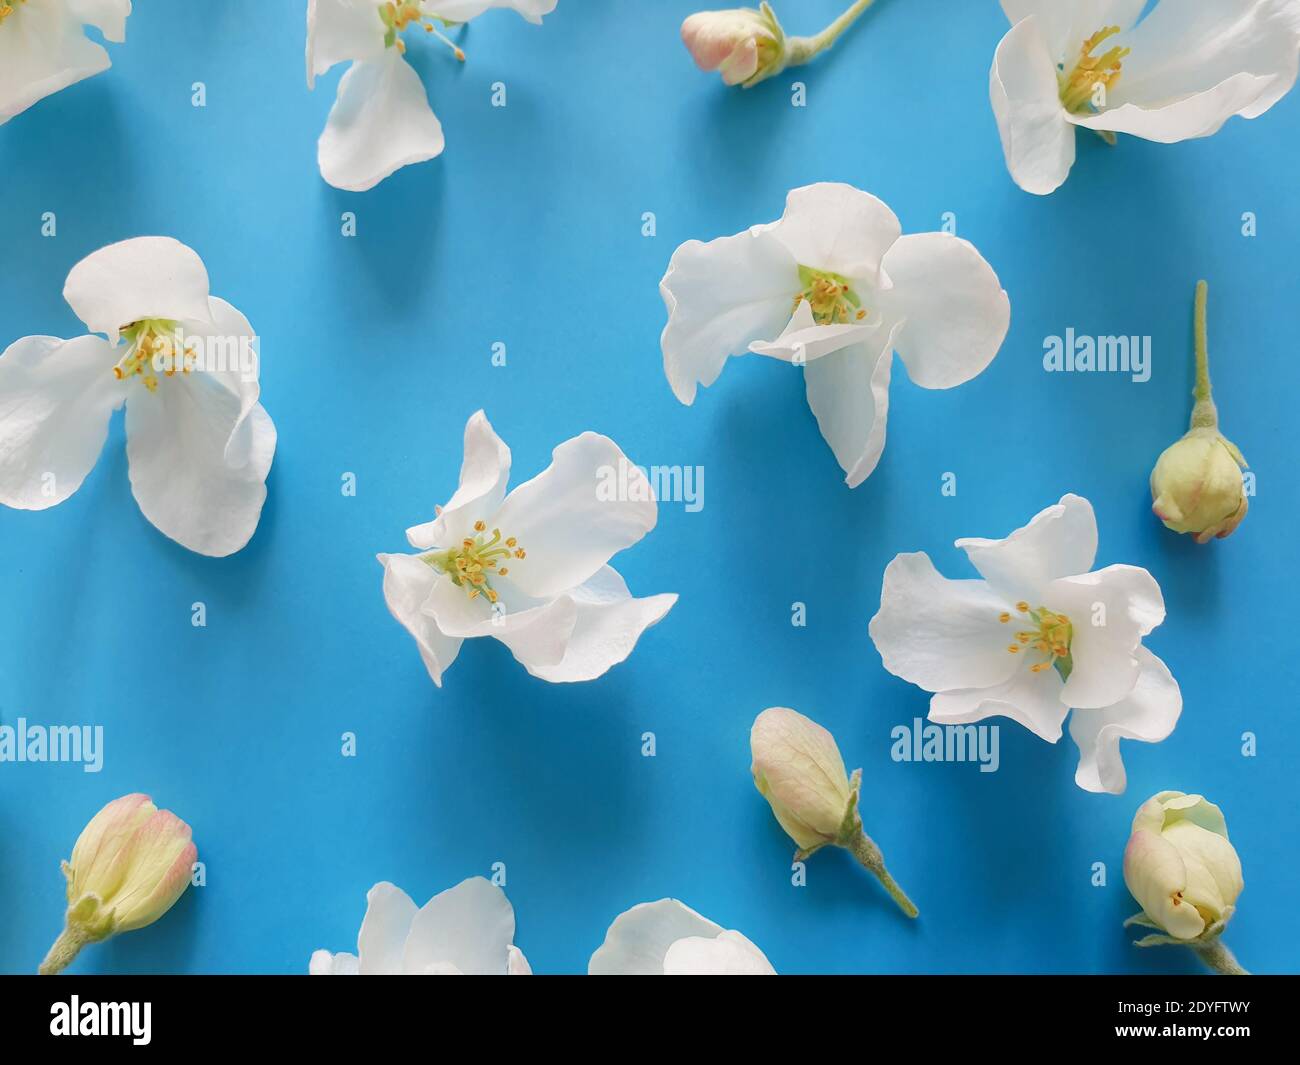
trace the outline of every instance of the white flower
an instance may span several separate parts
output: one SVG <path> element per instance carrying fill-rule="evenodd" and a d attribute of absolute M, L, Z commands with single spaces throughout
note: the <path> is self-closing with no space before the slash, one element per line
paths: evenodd
<path fill-rule="evenodd" d="M 1141 20 L 1148 0 L 1001 0 L 1012 27 L 999 44 L 991 71 L 990 94 L 1009 170 L 1017 185 L 1034 194 L 1048 195 L 1064 182 L 1075 160 L 1075 127 L 1093 130 L 1114 144 L 1114 134 L 1124 133 L 1167 144 L 1213 134 L 1234 114 L 1253 119 L 1264 113 L 1294 86 L 1300 61 L 1300 0 L 1162 0 Z"/>
<path fill-rule="evenodd" d="M 405 59 L 407 29 L 440 38 L 463 60 L 465 54 L 437 30 L 435 22 L 465 22 L 492 8 L 511 8 L 535 24 L 556 8 L 557 0 L 308 0 L 306 58 L 308 88 L 314 88 L 315 78 L 340 62 L 353 63 L 340 81 L 336 99 L 318 143 L 318 163 L 321 176 L 332 186 L 351 191 L 367 191 L 402 167 L 437 157 L 446 145 L 440 123 L 430 107 L 423 84 L 412 66 Z"/>
<path fill-rule="evenodd" d="M 610 926 L 603 944 L 590 958 L 588 975 L 775 975 L 775 970 L 759 948 L 738 931 L 725 930 L 675 899 L 665 898 L 656 902 L 639 904 L 619 915 Z"/>
<path fill-rule="evenodd" d="M 126 404 L 127 451 L 132 492 L 145 517 L 163 533 L 194 552 L 225 557 L 245 546 L 256 528 L 266 495 L 265 480 L 276 449 L 276 429 L 259 402 L 257 337 L 247 319 L 226 301 L 210 295 L 207 271 L 195 251 L 168 237 L 142 237 L 110 245 L 84 258 L 69 272 L 63 296 L 93 334 L 66 341 L 52 336 L 22 337 L 0 355 L 0 503 L 17 509 L 42 510 L 63 502 L 80 487 L 102 450 L 112 412 Z"/>
<path fill-rule="evenodd" d="M 131 11 L 131 0 L 0 0 L 0 125 L 47 96 L 111 67 L 108 51 L 84 35 L 83 25 L 95 26 L 109 42 L 122 43 L 125 39 L 125 22 Z"/>
<path fill-rule="evenodd" d="M 415 638 L 430 675 L 437 685 L 467 637 L 492 636 L 504 643 L 532 675 L 555 683 L 597 678 L 629 655 L 644 630 L 659 621 L 677 601 L 675 593 L 633 599 L 620 575 L 606 563 L 615 553 L 636 543 L 657 524 L 657 505 L 647 478 L 609 438 L 588 431 L 555 447 L 549 468 L 507 494 L 511 453 L 480 410 L 469 419 L 464 434 L 464 457 L 458 489 L 433 521 L 407 530 L 408 540 L 419 553 L 376 556 L 385 568 L 384 593 L 391 613 Z"/>
<path fill-rule="evenodd" d="M 1118 564 L 1092 572 L 1098 540 L 1094 511 L 1088 500 L 1068 494 L 1004 540 L 964 539 L 956 541 L 985 580 L 949 580 L 938 574 L 926 553 L 899 554 L 885 570 L 880 611 L 870 622 L 870 634 L 888 670 L 932 693 L 929 720 L 944 724 L 968 723 L 996 715 L 1007 715 L 1049 742 L 1057 742 L 1071 707 L 1070 732 L 1081 752 L 1075 781 L 1086 790 L 1122 793 L 1127 783 L 1119 749 L 1120 738 L 1157 742 L 1171 734 L 1183 706 L 1179 688 L 1164 663 L 1140 643 L 1166 616 L 1160 589 L 1147 570 Z"/>
<path fill-rule="evenodd" d="M 367 910 L 359 932 L 357 955 L 316 950 L 310 958 L 310 975 L 531 975 L 531 970 L 522 952 L 512 944 L 516 925 L 513 910 L 503 891 L 482 877 L 472 877 L 434 896 L 418 909 L 407 894 L 389 882 L 377 883 L 367 894 Z"/>
<path fill-rule="evenodd" d="M 1009 302 L 993 271 L 970 243 L 942 232 L 902 236 L 898 219 L 883 202 L 848 185 L 820 183 L 791 191 L 781 220 L 707 243 L 688 241 L 676 250 L 660 287 L 670 317 L 661 339 L 667 378 L 680 402 L 693 404 L 698 385 L 709 386 L 717 379 L 729 355 L 750 351 L 804 366 L 808 402 L 851 487 L 856 487 L 874 470 L 884 446 L 892 352 L 897 350 L 914 382 L 926 388 L 951 388 L 979 374 L 997 354 L 1009 326 Z"/>

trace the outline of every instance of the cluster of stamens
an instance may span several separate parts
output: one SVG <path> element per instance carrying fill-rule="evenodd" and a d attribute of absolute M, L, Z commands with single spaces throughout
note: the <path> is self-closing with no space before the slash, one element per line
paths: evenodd
<path fill-rule="evenodd" d="M 801 266 L 799 270 L 800 280 L 805 287 L 794 299 L 794 310 L 806 300 L 818 325 L 844 324 L 864 320 L 868 312 L 862 308 L 860 299 L 851 287 L 848 279 L 833 273 L 815 270 Z"/>
<path fill-rule="evenodd" d="M 475 536 L 463 538 L 460 546 L 424 556 L 425 563 L 448 574 L 456 585 L 463 588 L 471 601 L 482 596 L 495 605 L 500 596 L 490 583 L 494 578 L 507 576 L 509 569 L 501 563 L 512 557 L 523 560 L 527 554 L 514 537 L 503 538 L 500 529 L 493 529 L 489 539 L 486 535 L 486 523 L 480 519 L 474 523 Z"/>
<path fill-rule="evenodd" d="M 418 25 L 450 47 L 458 60 L 465 61 L 465 54 L 461 48 L 439 31 L 423 9 L 423 0 L 388 0 L 379 9 L 379 15 L 386 29 L 385 42 L 386 47 L 396 47 L 400 53 L 405 54 L 406 46 L 400 35 L 412 24 Z"/>
<path fill-rule="evenodd" d="M 150 392 L 156 391 L 159 381 L 158 372 L 169 378 L 177 373 L 190 374 L 197 358 L 193 340 L 184 342 L 178 333 L 178 322 L 162 319 L 142 319 L 121 329 L 121 335 L 128 343 L 127 352 L 114 368 L 114 375 L 119 381 L 138 376 Z"/>
<path fill-rule="evenodd" d="M 1032 672 L 1039 673 L 1054 666 L 1066 680 L 1072 664 L 1071 659 L 1072 624 L 1067 616 L 1051 611 L 1044 607 L 1032 610 L 1027 602 L 1021 601 L 1016 604 L 1016 611 L 1033 623 L 1034 628 L 1015 632 L 1015 642 L 1008 645 L 1007 652 L 1014 655 L 1026 651 L 1035 651 L 1047 656 L 1045 660 L 1033 664 L 1030 668 Z M 1000 623 L 1009 624 L 1014 615 L 1004 611 L 999 617 Z"/>
<path fill-rule="evenodd" d="M 1109 26 L 1098 31 L 1082 43 L 1080 57 L 1073 69 L 1066 73 L 1063 63 L 1058 66 L 1058 79 L 1062 104 L 1070 113 L 1085 113 L 1093 110 L 1093 97 L 1099 86 L 1108 91 L 1119 81 L 1122 70 L 1122 62 L 1130 53 L 1131 49 L 1115 46 L 1099 57 L 1092 54 L 1104 41 L 1121 32 L 1119 26 Z"/>

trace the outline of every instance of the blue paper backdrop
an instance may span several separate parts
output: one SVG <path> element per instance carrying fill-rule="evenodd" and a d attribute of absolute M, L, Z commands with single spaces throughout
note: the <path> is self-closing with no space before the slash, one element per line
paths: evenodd
<path fill-rule="evenodd" d="M 110 798 L 140 789 L 191 822 L 209 878 L 158 925 L 86 951 L 74 971 L 304 972 L 312 949 L 353 950 L 368 887 L 389 878 L 418 900 L 503 861 L 521 945 L 538 972 L 581 972 L 615 914 L 670 894 L 757 941 L 781 972 L 1195 972 L 1190 952 L 1132 948 L 1120 859 L 1136 805 L 1161 788 L 1202 791 L 1224 807 L 1248 884 L 1227 939 L 1249 968 L 1296 968 L 1295 733 L 1295 335 L 1300 97 L 1204 140 L 1168 147 L 1127 139 L 1114 149 L 1084 136 L 1072 179 L 1050 199 L 1023 194 L 1007 176 L 987 96 L 987 72 L 1006 21 L 993 1 L 884 0 L 828 58 L 743 94 L 695 71 L 677 33 L 694 0 L 565 0 L 542 28 L 496 12 L 469 26 L 463 67 L 432 45 L 411 49 L 447 133 L 446 155 L 355 196 L 319 179 L 314 150 L 339 74 L 306 91 L 303 3 L 142 3 L 108 72 L 46 100 L 0 129 L 1 340 L 83 331 L 60 297 L 66 271 L 87 252 L 131 235 L 172 234 L 203 255 L 216 292 L 246 312 L 263 339 L 263 399 L 281 434 L 260 529 L 245 551 L 220 562 L 189 554 L 148 526 L 130 497 L 119 417 L 97 469 L 71 501 L 47 513 L 0 512 L 0 721 L 103 725 L 105 767 L 0 763 L 0 967 L 31 972 L 62 925 L 62 859 L 88 817 Z M 766 359 L 737 359 L 691 409 L 676 403 L 661 372 L 659 279 L 678 242 L 724 235 L 779 216 L 787 189 L 819 180 L 849 181 L 884 198 L 911 232 L 938 229 L 947 211 L 997 270 L 1012 299 L 1012 332 L 985 374 L 955 391 L 923 392 L 896 368 L 886 455 L 866 485 L 849 491 L 806 406 L 798 373 Z M 1126 744 L 1127 795 L 1087 795 L 1072 783 L 1076 751 L 1003 723 L 1000 768 L 892 762 L 890 728 L 925 714 L 926 694 L 886 673 L 867 635 L 885 565 L 897 552 L 925 549 L 949 576 L 971 575 L 954 538 L 1004 535 L 1070 490 L 1093 500 L 1102 530 L 1099 563 L 1139 563 L 1162 583 L 1169 619 L 1147 642 L 1180 679 L 1186 704 L 1177 732 L 1161 745 Z M 531 678 L 492 640 L 468 644 L 438 691 L 382 600 L 376 552 L 391 550 L 455 488 L 465 419 L 482 406 L 513 451 L 517 482 L 543 468 L 553 445 L 588 428 L 609 434 L 640 464 L 704 466 L 704 509 L 662 504 L 657 531 L 615 561 L 637 594 L 679 591 L 681 602 L 626 663 L 595 683 L 554 687 Z M 923 915 L 909 924 L 846 853 L 816 855 L 803 888 L 790 885 L 790 847 L 749 780 L 748 726 L 772 704 L 794 706 L 833 729 L 850 766 L 864 767 L 863 817 Z M 1249 518 L 1233 539 L 1204 548 L 1165 531 L 1149 514 L 1148 471 L 1190 413 L 1192 285 L 1208 277 L 1216 392 L 1226 425 L 1259 476 Z M 1151 380 L 1043 372 L 1043 340 L 1073 326 L 1079 333 L 1151 335 Z M 789 30 L 812 33 L 842 0 L 783 3 Z M 807 83 L 807 108 L 791 107 L 791 81 Z M 507 83 L 508 107 L 489 105 L 495 81 Z M 357 734 L 357 757 L 340 756 L 343 732 Z M 57 214 L 57 238 L 41 236 L 42 213 Z M 791 626 L 793 602 L 807 603 L 807 627 Z M 207 628 L 191 627 L 193 603 L 206 603 Z M 345 211 L 357 213 L 357 236 L 340 236 Z M 657 735 L 657 757 L 642 757 L 642 733 Z M 1243 212 L 1258 217 L 1258 236 L 1242 236 Z"/>

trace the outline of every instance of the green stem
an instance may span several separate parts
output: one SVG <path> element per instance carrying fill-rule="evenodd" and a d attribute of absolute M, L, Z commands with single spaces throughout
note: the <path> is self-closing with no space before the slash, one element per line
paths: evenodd
<path fill-rule="evenodd" d="M 1208 285 L 1203 279 L 1196 286 L 1194 323 L 1195 342 L 1196 378 L 1193 393 L 1195 403 L 1191 419 L 1191 428 L 1217 428 L 1218 422 L 1217 409 L 1212 398 L 1212 388 L 1209 371 L 1207 316 Z"/>
<path fill-rule="evenodd" d="M 57 975 L 69 966 L 90 939 L 83 934 L 65 926 L 38 969 L 38 975 Z"/>
<path fill-rule="evenodd" d="M 792 66 L 805 63 L 833 46 L 842 34 L 859 19 L 876 0 L 855 0 L 846 10 L 821 32 L 810 37 L 792 37 L 787 40 L 788 65 Z"/>
<path fill-rule="evenodd" d="M 1242 967 L 1233 954 L 1220 939 L 1216 937 L 1203 944 L 1196 944 L 1193 948 L 1207 966 L 1219 975 L 1249 975 L 1248 971 Z"/>
<path fill-rule="evenodd" d="M 919 910 L 887 871 L 880 848 L 860 829 L 857 836 L 851 840 L 848 848 L 857 860 L 876 877 L 902 911 L 910 918 L 917 918 Z"/>

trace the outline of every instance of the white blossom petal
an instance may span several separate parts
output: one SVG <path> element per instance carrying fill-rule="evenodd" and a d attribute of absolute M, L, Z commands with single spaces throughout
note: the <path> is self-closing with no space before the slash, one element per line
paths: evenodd
<path fill-rule="evenodd" d="M 265 482 L 274 454 L 277 439 L 274 424 L 259 403 L 240 421 L 241 400 L 224 385 L 203 372 L 163 379 L 153 394 L 140 387 L 132 390 L 127 403 L 126 427 L 130 480 L 135 498 L 146 518 L 164 534 L 196 553 L 220 558 L 243 548 L 256 529 L 266 494 Z"/>
<path fill-rule="evenodd" d="M 1046 196 L 1065 182 L 1076 157 L 1075 131 L 1060 100 L 1056 61 L 1035 15 L 1017 22 L 999 42 L 990 74 L 990 99 L 999 129 L 1007 166 L 1015 183 L 1030 193 Z"/>
<path fill-rule="evenodd" d="M 64 298 L 90 331 L 104 334 L 116 345 L 122 327 L 149 318 L 201 323 L 211 321 L 208 274 L 201 259 L 191 248 L 169 237 L 139 237 L 111 244 L 86 256 L 71 269 L 64 286 Z"/>
<path fill-rule="evenodd" d="M 846 474 L 846 483 L 851 488 L 857 487 L 873 472 L 883 452 L 885 443 L 892 359 L 893 334 L 880 331 L 875 337 L 809 362 L 804 367 L 807 398 L 823 436 Z"/>
<path fill-rule="evenodd" d="M 440 574 L 416 556 L 379 554 L 376 559 L 385 567 L 383 589 L 386 603 L 393 617 L 406 628 L 417 644 L 423 661 L 435 685 L 441 686 L 443 672 L 453 663 L 461 648 L 462 638 L 446 636 L 438 627 L 433 617 L 422 611 Z"/>
<path fill-rule="evenodd" d="M 988 688 L 1006 683 L 1018 669 L 1023 657 L 1007 653 L 1014 635 L 999 617 L 1009 609 L 1004 599 L 982 580 L 948 580 L 938 573 L 926 553 L 898 554 L 885 570 L 879 611 L 871 620 L 868 631 L 888 671 L 931 692 L 973 688 Z"/>
<path fill-rule="evenodd" d="M 504 498 L 511 468 L 511 451 L 495 432 L 483 411 L 479 410 L 469 419 L 464 432 L 463 460 L 458 488 L 434 521 L 407 529 L 407 537 L 411 545 L 421 551 L 437 547 L 452 547 L 473 533 L 473 524 L 479 519 L 485 520 L 495 514 Z"/>
<path fill-rule="evenodd" d="M 358 937 L 359 971 L 361 975 L 393 975 L 402 973 L 403 951 L 417 911 L 415 904 L 405 892 L 389 882 L 381 882 L 374 885 L 367 894 L 367 909 Z"/>
<path fill-rule="evenodd" d="M 549 598 L 579 586 L 599 571 L 614 554 L 636 543 L 657 524 L 657 505 L 645 474 L 628 460 L 612 439 L 588 431 L 555 447 L 549 467 L 509 493 L 489 527 L 501 528 L 503 535 L 516 538 L 526 557 L 509 561 L 510 583 L 526 596 Z"/>
<path fill-rule="evenodd" d="M 610 926 L 603 944 L 590 958 L 588 975 L 664 975 L 667 952 L 676 941 L 690 937 L 716 937 L 725 930 L 675 899 L 666 898 L 655 902 L 639 904 L 619 915 Z"/>
<path fill-rule="evenodd" d="M 1076 784 L 1088 791 L 1120 794 L 1126 789 L 1126 776 L 1119 747 L 1121 739 L 1133 739 L 1148 742 L 1159 742 L 1171 734 L 1181 713 L 1182 699 L 1179 687 L 1164 662 L 1145 648 L 1138 647 L 1136 654 L 1142 669 L 1136 684 L 1128 696 L 1112 706 L 1102 709 L 1076 710 L 1070 718 L 1070 734 L 1079 748 L 1080 757 L 1076 773 Z"/>
<path fill-rule="evenodd" d="M 1043 510 L 1026 525 L 1001 540 L 967 538 L 956 540 L 956 546 L 964 550 L 979 573 L 1010 601 L 1028 600 L 1032 608 L 1044 605 L 1042 595 L 1055 578 L 1089 573 L 1095 558 L 1098 540 L 1095 514 L 1087 499 L 1068 493 L 1056 504 Z"/>
<path fill-rule="evenodd" d="M 1124 31 L 1136 23 L 1148 0 L 1056 0 L 1000 0 L 1003 10 L 1013 25 L 1031 15 L 1038 21 L 1054 60 L 1068 60 L 1077 56 L 1082 42 L 1100 28 L 1115 25 Z"/>
<path fill-rule="evenodd" d="M 964 383 L 982 372 L 997 354 L 1009 329 L 1010 302 L 995 273 L 971 243 L 952 235 L 938 232 L 902 236 L 885 254 L 881 270 L 891 284 L 876 294 L 878 309 L 886 321 L 900 323 L 892 342 L 913 381 L 924 388 L 945 389 Z"/>
<path fill-rule="evenodd" d="M 1004 652 L 1004 657 L 1015 660 L 1018 669 L 1008 681 L 997 686 L 944 691 L 934 694 L 931 699 L 929 720 L 942 724 L 962 724 L 980 721 L 991 716 L 1007 716 L 1044 740 L 1054 743 L 1060 738 L 1068 708 L 1061 700 L 1062 682 L 1055 669 L 1047 669 L 1036 673 L 1031 670 L 1024 654 L 1010 655 Z"/>
<path fill-rule="evenodd" d="M 380 58 L 385 50 L 386 27 L 380 16 L 381 0 L 308 0 L 306 50 L 307 81 L 309 88 L 314 88 L 315 78 L 340 62 L 374 60 Z"/>
<path fill-rule="evenodd" d="M 666 376 L 679 402 L 693 404 L 698 386 L 708 387 L 715 382 L 729 356 L 746 352 L 754 342 L 777 338 L 791 317 L 795 299 L 801 291 L 798 266 L 785 245 L 769 231 L 753 230 L 709 242 L 687 241 L 676 249 L 659 287 L 670 318 L 660 338 Z"/>
<path fill-rule="evenodd" d="M 833 272 L 867 286 L 875 286 L 883 256 L 901 235 L 901 225 L 890 208 L 875 196 L 846 184 L 838 183 L 819 183 L 791 190 L 782 219 L 767 229 L 785 244 L 797 264 L 817 270 Z"/>
<path fill-rule="evenodd" d="M 1123 75 L 1108 94 L 1107 107 L 1098 115 L 1070 115 L 1071 122 L 1088 128 L 1127 133 L 1164 144 L 1214 134 L 1231 116 L 1258 117 L 1294 87 L 1300 65 L 1300 6 L 1292 0 L 1162 0 L 1132 32 L 1114 42 L 1132 50 L 1123 63 Z"/>
<path fill-rule="evenodd" d="M 522 951 L 512 944 L 508 947 L 507 975 L 532 975 L 531 967 Z"/>
<path fill-rule="evenodd" d="M 103 35 L 106 40 L 116 43 L 125 42 L 126 21 L 132 10 L 131 0 L 67 0 L 67 6 L 73 17 L 82 24 L 95 26 Z"/>
<path fill-rule="evenodd" d="M 345 952 L 333 954 L 325 950 L 316 950 L 312 955 L 309 964 L 309 975 L 360 975 L 359 960 L 355 955 Z"/>
<path fill-rule="evenodd" d="M 772 341 L 756 341 L 749 346 L 751 352 L 798 365 L 808 364 L 832 353 L 876 337 L 883 338 L 888 336 L 888 331 L 882 334 L 878 323 L 861 322 L 846 324 L 818 325 L 807 301 L 801 301 L 781 335 Z"/>
<path fill-rule="evenodd" d="M 513 9 L 531 23 L 540 24 L 544 16 L 553 12 L 557 5 L 557 0 L 431 0 L 428 6 L 433 14 L 450 22 L 466 22 L 491 9 Z"/>
<path fill-rule="evenodd" d="M 644 598 L 632 598 L 621 576 L 609 566 L 605 566 L 583 585 L 565 595 L 576 604 L 575 624 L 564 649 L 563 657 L 552 665 L 526 665 L 531 674 L 549 682 L 575 682 L 595 679 L 629 656 L 644 631 L 662 619 L 677 601 L 676 594 L 662 594 Z"/>
<path fill-rule="evenodd" d="M 759 948 L 739 932 L 727 930 L 714 937 L 692 936 L 677 940 L 668 948 L 664 963 L 664 975 L 775 975 L 776 971 Z"/>
<path fill-rule="evenodd" d="M 18 5 L 0 29 L 0 125 L 42 99 L 79 81 L 108 69 L 112 62 L 105 48 L 85 37 L 79 22 L 63 3 L 33 3 Z"/>
<path fill-rule="evenodd" d="M 431 159 L 442 153 L 445 143 L 441 125 L 429 105 L 427 94 L 418 74 L 394 47 L 378 58 L 355 62 L 339 82 L 338 94 L 318 143 L 318 161 L 321 177 L 333 187 L 356 192 L 369 190 L 403 166 Z"/>
<path fill-rule="evenodd" d="M 435 967 L 449 965 L 465 975 L 506 975 L 515 926 L 514 912 L 504 892 L 483 877 L 472 877 L 436 895 L 414 915 L 405 945 L 402 968 L 407 974 L 426 972 Z"/>
<path fill-rule="evenodd" d="M 29 336 L 12 343 L 0 357 L 0 504 L 18 509 L 42 510 L 62 502 L 78 490 L 102 451 L 112 412 L 122 403 L 125 394 L 112 369 L 119 357 L 105 340 L 97 336 L 85 336 L 69 341 L 47 336 Z"/>
<path fill-rule="evenodd" d="M 1051 610 L 1066 614 L 1072 621 L 1071 659 L 1073 668 L 1060 697 L 1070 708 L 1098 708 L 1111 706 L 1129 694 L 1137 682 L 1141 666 L 1137 653 L 1142 639 L 1164 620 L 1165 610 L 1160 588 L 1148 570 L 1126 565 L 1114 565 L 1092 573 L 1060 579 L 1051 584 L 1043 597 Z"/>

